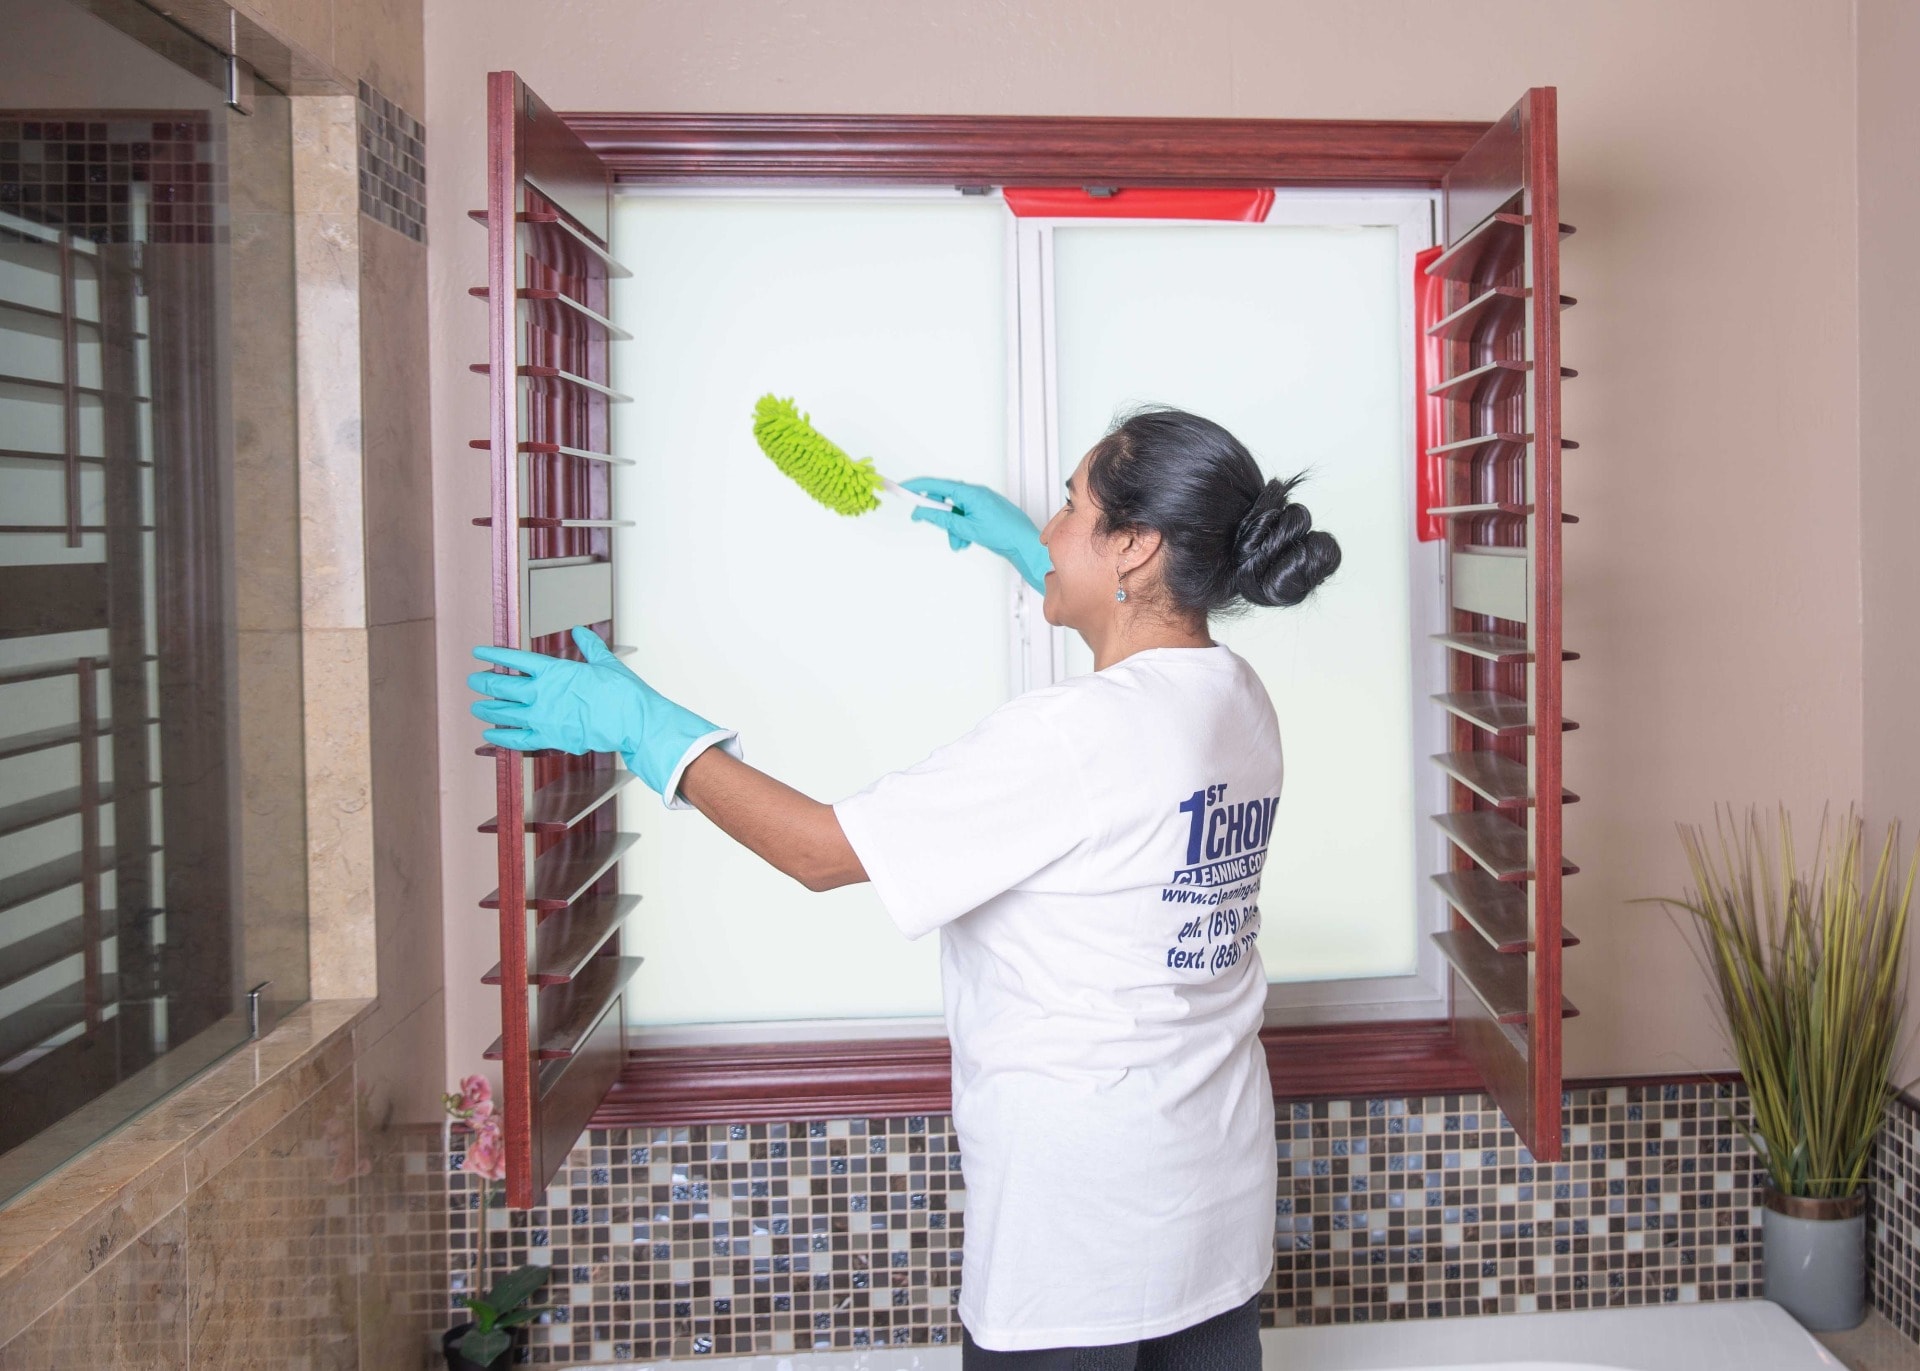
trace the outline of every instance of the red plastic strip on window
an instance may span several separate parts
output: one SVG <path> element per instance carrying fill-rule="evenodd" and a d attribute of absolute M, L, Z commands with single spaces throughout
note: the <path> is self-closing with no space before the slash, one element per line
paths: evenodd
<path fill-rule="evenodd" d="M 1416 528 L 1419 541 L 1436 541 L 1446 537 L 1446 518 L 1428 513 L 1431 508 L 1445 504 L 1445 457 L 1430 455 L 1428 450 L 1444 442 L 1445 399 L 1426 394 L 1443 374 L 1445 339 L 1429 336 L 1427 330 L 1442 319 L 1445 305 L 1445 280 L 1441 277 L 1428 275 L 1425 268 L 1445 250 L 1441 245 L 1419 251 L 1414 258 L 1415 327 L 1415 400 Z"/>
<path fill-rule="evenodd" d="M 1067 187 L 1006 187 L 1002 198 L 1017 217 L 1147 218 L 1263 222 L 1275 201 L 1273 188 L 1122 188 L 1107 196 L 1090 195 L 1084 187 Z"/>

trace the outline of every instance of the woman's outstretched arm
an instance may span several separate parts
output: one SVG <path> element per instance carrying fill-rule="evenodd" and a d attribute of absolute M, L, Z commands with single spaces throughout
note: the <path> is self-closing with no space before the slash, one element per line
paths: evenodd
<path fill-rule="evenodd" d="M 484 698 L 470 706 L 472 714 L 491 725 L 483 735 L 490 744 L 520 751 L 617 752 L 651 790 L 695 806 L 726 833 L 778 869 L 815 892 L 869 880 L 833 810 L 737 760 L 727 749 L 734 735 L 664 697 L 624 665 L 593 631 L 579 626 L 572 633 L 582 661 L 492 646 L 475 648 L 475 657 L 518 674 L 484 671 L 469 675 L 468 685 Z"/>
<path fill-rule="evenodd" d="M 867 881 L 868 875 L 848 841 L 831 806 L 814 800 L 730 755 L 720 747 L 709 747 L 686 767 L 678 793 L 723 831 L 777 869 L 816 892 Z"/>

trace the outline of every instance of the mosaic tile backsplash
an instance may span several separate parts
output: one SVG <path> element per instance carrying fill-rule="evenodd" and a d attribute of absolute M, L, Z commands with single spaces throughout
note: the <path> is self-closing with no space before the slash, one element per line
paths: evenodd
<path fill-rule="evenodd" d="M 1565 1161 L 1536 1164 L 1484 1095 L 1317 1102 L 1280 1107 L 1275 1278 L 1262 1299 L 1268 1324 L 1326 1323 L 1745 1297 L 1761 1291 L 1755 1163 L 1736 1126 L 1745 1100 L 1731 1085 L 1654 1084 L 1569 1091 Z M 543 1209 L 488 1213 L 490 1279 L 525 1261 L 551 1265 L 547 1321 L 535 1327 L 520 1360 L 541 1364 L 952 1343 L 966 1212 L 962 1160 L 947 1117 L 589 1131 L 557 1177 Z M 458 1297 L 472 1286 L 479 1195 L 465 1175 L 453 1175 L 451 1324 L 459 1318 Z"/>
<path fill-rule="evenodd" d="M 68 229 L 76 236 L 102 245 L 134 242 L 211 244 L 224 232 L 225 166 L 212 125 L 204 114 L 190 111 L 163 117 L 123 115 L 86 119 L 11 110 L 0 121 L 0 209 L 42 225 Z"/>
<path fill-rule="evenodd" d="M 1880 1136 L 1870 1172 L 1869 1279 L 1871 1303 L 1909 1338 L 1920 1339 L 1920 1109 L 1903 1097 L 1895 1102 Z"/>
<path fill-rule="evenodd" d="M 358 85 L 358 179 L 360 211 L 417 242 L 425 243 L 425 207 L 424 125 L 363 80 Z"/>

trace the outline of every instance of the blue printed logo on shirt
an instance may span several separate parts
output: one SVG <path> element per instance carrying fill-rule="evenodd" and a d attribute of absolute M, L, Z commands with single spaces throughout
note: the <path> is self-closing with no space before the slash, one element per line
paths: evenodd
<path fill-rule="evenodd" d="M 1237 965 L 1258 934 L 1260 915 L 1257 899 L 1277 795 L 1242 801 L 1230 799 L 1226 783 L 1199 789 L 1177 806 L 1180 813 L 1190 816 L 1184 867 L 1174 872 L 1161 897 L 1167 903 L 1200 907 L 1201 911 L 1181 924 L 1164 963 L 1170 969 L 1218 974 Z"/>

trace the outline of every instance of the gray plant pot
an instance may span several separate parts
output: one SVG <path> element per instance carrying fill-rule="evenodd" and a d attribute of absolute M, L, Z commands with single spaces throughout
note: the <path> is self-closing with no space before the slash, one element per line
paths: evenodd
<path fill-rule="evenodd" d="M 1867 1311 L 1865 1259 L 1866 1190 L 1840 1200 L 1811 1199 L 1781 1195 L 1770 1187 L 1762 1187 L 1765 1294 L 1811 1331 L 1849 1330 L 1863 1322 Z"/>

